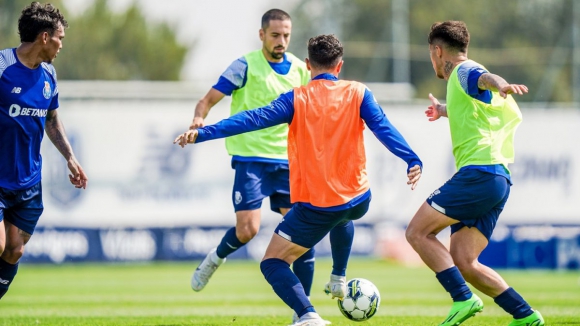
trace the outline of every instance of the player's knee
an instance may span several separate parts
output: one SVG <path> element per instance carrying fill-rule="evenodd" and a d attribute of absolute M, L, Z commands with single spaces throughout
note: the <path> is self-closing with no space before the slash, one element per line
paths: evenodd
<path fill-rule="evenodd" d="M 407 240 L 413 247 L 419 242 L 419 238 L 420 238 L 419 234 L 410 224 L 405 231 L 405 236 Z"/>
<path fill-rule="evenodd" d="M 257 234 L 259 230 L 259 226 L 248 225 L 248 226 L 243 227 L 238 229 L 237 227 L 236 230 L 236 237 L 237 235 L 239 241 L 243 243 L 246 243 L 253 239 Z"/>
<path fill-rule="evenodd" d="M 474 273 L 476 269 L 475 262 L 471 260 L 467 259 L 463 257 L 452 257 L 454 258 L 454 262 L 457 267 L 463 276 L 469 281 L 469 280 Z"/>
<path fill-rule="evenodd" d="M 2 258 L 9 263 L 14 264 L 18 262 L 22 256 L 24 252 L 24 246 L 11 246 L 7 245 L 4 249 L 2 253 Z"/>

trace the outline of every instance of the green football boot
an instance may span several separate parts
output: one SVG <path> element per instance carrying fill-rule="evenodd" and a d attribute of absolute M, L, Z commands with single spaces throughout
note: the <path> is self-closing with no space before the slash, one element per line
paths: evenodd
<path fill-rule="evenodd" d="M 474 293 L 473 293 L 471 298 L 465 301 L 454 302 L 448 315 L 448 317 L 438 326 L 455 326 L 459 325 L 469 318 L 474 316 L 477 313 L 483 311 L 483 303 L 481 299 Z"/>
<path fill-rule="evenodd" d="M 535 310 L 534 310 L 533 314 L 532 314 L 527 317 L 519 319 L 513 319 L 511 323 L 507 326 L 543 326 L 544 324 L 544 320 L 542 316 L 539 311 Z"/>

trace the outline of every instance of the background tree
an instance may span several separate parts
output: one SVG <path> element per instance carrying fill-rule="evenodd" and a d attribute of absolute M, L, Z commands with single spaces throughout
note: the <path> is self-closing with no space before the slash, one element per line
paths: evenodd
<path fill-rule="evenodd" d="M 87 80 L 93 79 L 106 80 L 178 80 L 188 48 L 177 42 L 175 32 L 165 23 L 155 24 L 147 21 L 135 3 L 121 14 L 115 14 L 108 8 L 107 0 L 95 0 L 92 6 L 79 16 L 69 14 L 60 0 L 50 1 L 62 11 L 69 24 L 63 47 L 55 64 L 60 79 Z M 20 43 L 17 31 L 17 20 L 22 10 L 31 1 L 15 0 L 0 0 L 0 32 L 3 36 L 0 40 L 0 48 L 15 47 Z"/>
<path fill-rule="evenodd" d="M 498 0 L 476 1 L 452 0 L 441 1 L 421 0 L 407 0 L 409 11 L 409 23 L 411 82 L 417 89 L 417 97 L 425 98 L 430 91 L 440 96 L 445 93 L 445 83 L 436 79 L 432 69 L 427 46 L 427 35 L 433 22 L 448 20 L 462 20 L 466 22 L 471 34 L 469 57 L 484 64 L 488 70 L 502 75 L 510 82 L 527 84 L 531 93 L 521 98 L 525 101 L 556 102 L 570 102 L 572 98 L 572 60 L 573 0 L 524 0 L 510 1 Z M 392 0 L 302 0 L 292 14 L 294 25 L 293 47 L 298 55 L 302 57 L 306 55 L 303 44 L 309 37 L 322 33 L 333 33 L 339 35 L 345 46 L 345 64 L 342 77 L 369 82 L 392 82 L 393 58 L 394 53 L 392 15 Z"/>

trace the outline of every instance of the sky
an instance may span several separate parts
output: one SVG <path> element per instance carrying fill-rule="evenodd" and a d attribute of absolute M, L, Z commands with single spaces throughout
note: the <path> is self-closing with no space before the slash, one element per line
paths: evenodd
<path fill-rule="evenodd" d="M 283 2 L 271 0 L 251 0 L 247 1 L 229 0 L 108 0 L 109 4 L 114 11 L 121 12 L 125 10 L 134 2 L 138 3 L 147 18 L 154 22 L 165 21 L 175 28 L 179 41 L 186 45 L 195 44 L 195 48 L 188 53 L 182 75 L 182 80 L 215 82 L 229 64 L 247 52 L 260 48 L 261 44 L 258 34 L 261 18 L 264 12 L 273 8 L 277 8 L 290 12 L 299 0 L 287 0 Z M 92 4 L 93 0 L 64 0 L 65 5 L 73 14 L 80 13 Z"/>

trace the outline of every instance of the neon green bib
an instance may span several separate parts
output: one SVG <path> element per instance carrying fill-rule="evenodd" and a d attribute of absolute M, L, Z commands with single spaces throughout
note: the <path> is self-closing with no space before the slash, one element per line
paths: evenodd
<path fill-rule="evenodd" d="M 265 106 L 275 99 L 281 94 L 294 88 L 308 83 L 310 76 L 305 64 L 291 53 L 286 53 L 287 59 L 291 61 L 291 67 L 287 75 L 280 75 L 273 70 L 264 56 L 261 49 L 245 55 L 248 66 L 246 83 L 244 87 L 232 93 L 231 115 L 244 111 Z M 285 124 L 226 138 L 226 147 L 229 154 L 248 157 L 257 157 L 277 159 L 287 159 L 287 141 L 288 125 Z"/>
<path fill-rule="evenodd" d="M 498 92 L 492 92 L 491 104 L 487 104 L 471 97 L 461 86 L 457 73 L 459 67 L 462 63 L 455 67 L 449 79 L 447 86 L 447 111 L 450 127 L 454 157 L 457 170 L 468 165 L 485 165 L 502 164 L 509 173 L 508 164 L 514 162 L 514 137 L 517 126 L 522 122 L 522 116 L 517 104 L 510 94 L 505 99 L 500 96 Z"/>

